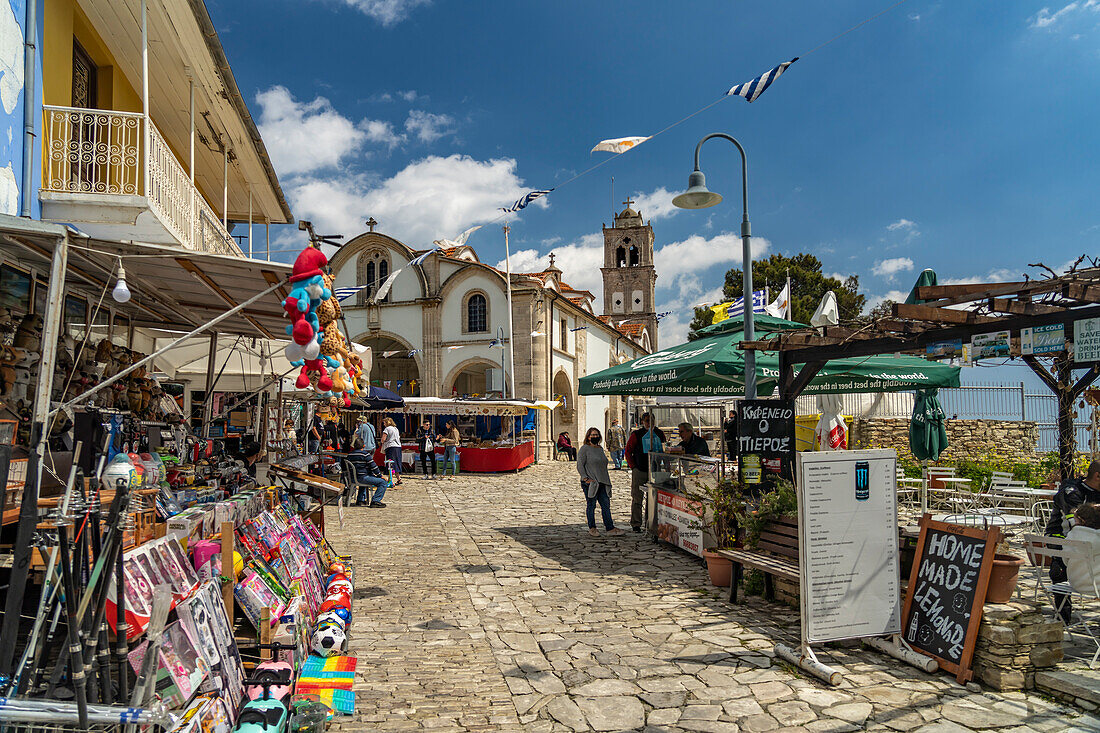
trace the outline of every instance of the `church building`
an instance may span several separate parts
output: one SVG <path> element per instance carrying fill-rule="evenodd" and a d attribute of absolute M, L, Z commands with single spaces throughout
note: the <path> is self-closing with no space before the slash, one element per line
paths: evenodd
<path fill-rule="evenodd" d="M 411 262 L 426 252 L 373 229 L 349 240 L 330 260 L 336 288 L 366 286 L 342 304 L 350 337 L 373 350 L 372 382 L 407 396 L 508 396 L 508 340 L 514 337 L 515 397 L 531 400 L 563 399 L 563 404 L 539 424 L 540 456 L 551 458 L 554 438 L 566 430 L 578 446 L 589 426 L 606 431 L 613 417 L 625 421 L 625 397 L 577 396 L 580 378 L 656 350 L 657 326 L 654 300 L 653 230 L 628 203 L 611 227 L 604 227 L 603 312 L 597 315 L 596 295 L 565 283 L 552 253 L 549 266 L 541 272 L 512 273 L 512 336 L 507 329 L 507 284 L 505 272 L 481 261 L 470 245 L 434 250 L 418 265 Z M 402 270 L 382 298 L 376 297 L 381 284 L 396 270 Z"/>

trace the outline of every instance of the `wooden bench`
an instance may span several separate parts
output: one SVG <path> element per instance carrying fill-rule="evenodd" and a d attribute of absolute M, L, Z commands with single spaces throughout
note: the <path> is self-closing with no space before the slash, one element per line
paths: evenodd
<path fill-rule="evenodd" d="M 768 600 L 774 600 L 774 578 L 777 577 L 797 583 L 800 579 L 798 560 L 799 553 L 797 518 L 790 517 L 774 520 L 762 529 L 756 549 L 725 549 L 716 551 L 719 555 L 732 561 L 733 567 L 729 598 L 731 603 L 737 602 L 737 586 L 742 577 L 744 567 L 754 568 L 763 572 L 765 577 L 764 597 Z"/>

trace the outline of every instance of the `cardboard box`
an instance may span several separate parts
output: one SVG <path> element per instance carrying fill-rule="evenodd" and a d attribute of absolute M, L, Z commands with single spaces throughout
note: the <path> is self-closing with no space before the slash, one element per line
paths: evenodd
<path fill-rule="evenodd" d="M 229 413 L 229 425 L 232 427 L 248 427 L 250 424 L 250 412 L 246 411 L 233 411 Z"/>

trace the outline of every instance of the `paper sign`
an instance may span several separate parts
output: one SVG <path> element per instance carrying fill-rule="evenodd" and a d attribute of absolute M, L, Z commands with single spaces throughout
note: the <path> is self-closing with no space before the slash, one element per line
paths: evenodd
<path fill-rule="evenodd" d="M 972 358 L 976 360 L 983 358 L 1010 357 L 1010 331 L 1004 330 L 983 334 L 974 335 L 971 340 L 972 350 Z"/>
<path fill-rule="evenodd" d="M 702 520 L 702 505 L 677 494 L 658 489 L 656 493 L 656 507 L 657 535 L 659 539 L 686 550 L 697 556 L 702 556 L 703 543 Z"/>
<path fill-rule="evenodd" d="M 1065 330 L 1063 324 L 1050 324 L 1043 326 L 1039 326 L 1031 328 L 1022 328 L 1020 334 L 1022 355 L 1050 353 L 1063 351 L 1065 347 Z"/>
<path fill-rule="evenodd" d="M 1100 361 L 1100 318 L 1080 320 L 1074 323 L 1074 357 L 1077 362 Z"/>

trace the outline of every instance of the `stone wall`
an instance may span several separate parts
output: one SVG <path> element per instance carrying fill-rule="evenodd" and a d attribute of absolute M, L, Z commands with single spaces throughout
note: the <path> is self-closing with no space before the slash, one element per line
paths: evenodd
<path fill-rule="evenodd" d="M 1039 455 L 1036 451 L 1038 436 L 1038 428 L 1034 422 L 1022 421 L 979 420 L 948 419 L 946 423 L 948 447 L 942 456 L 945 461 L 985 456 L 994 453 L 1002 457 L 1023 461 L 1037 460 Z M 908 436 L 909 420 L 905 418 L 857 418 L 852 421 L 850 446 L 854 448 L 896 448 L 900 457 L 911 460 Z"/>
<path fill-rule="evenodd" d="M 1044 615 L 1040 606 L 1032 602 L 1015 602 L 985 605 L 972 665 L 975 677 L 994 689 L 1008 691 L 1035 688 L 1035 673 L 1041 669 L 1053 667 L 1063 659 L 1062 641 L 1063 637 L 1063 624 Z"/>

